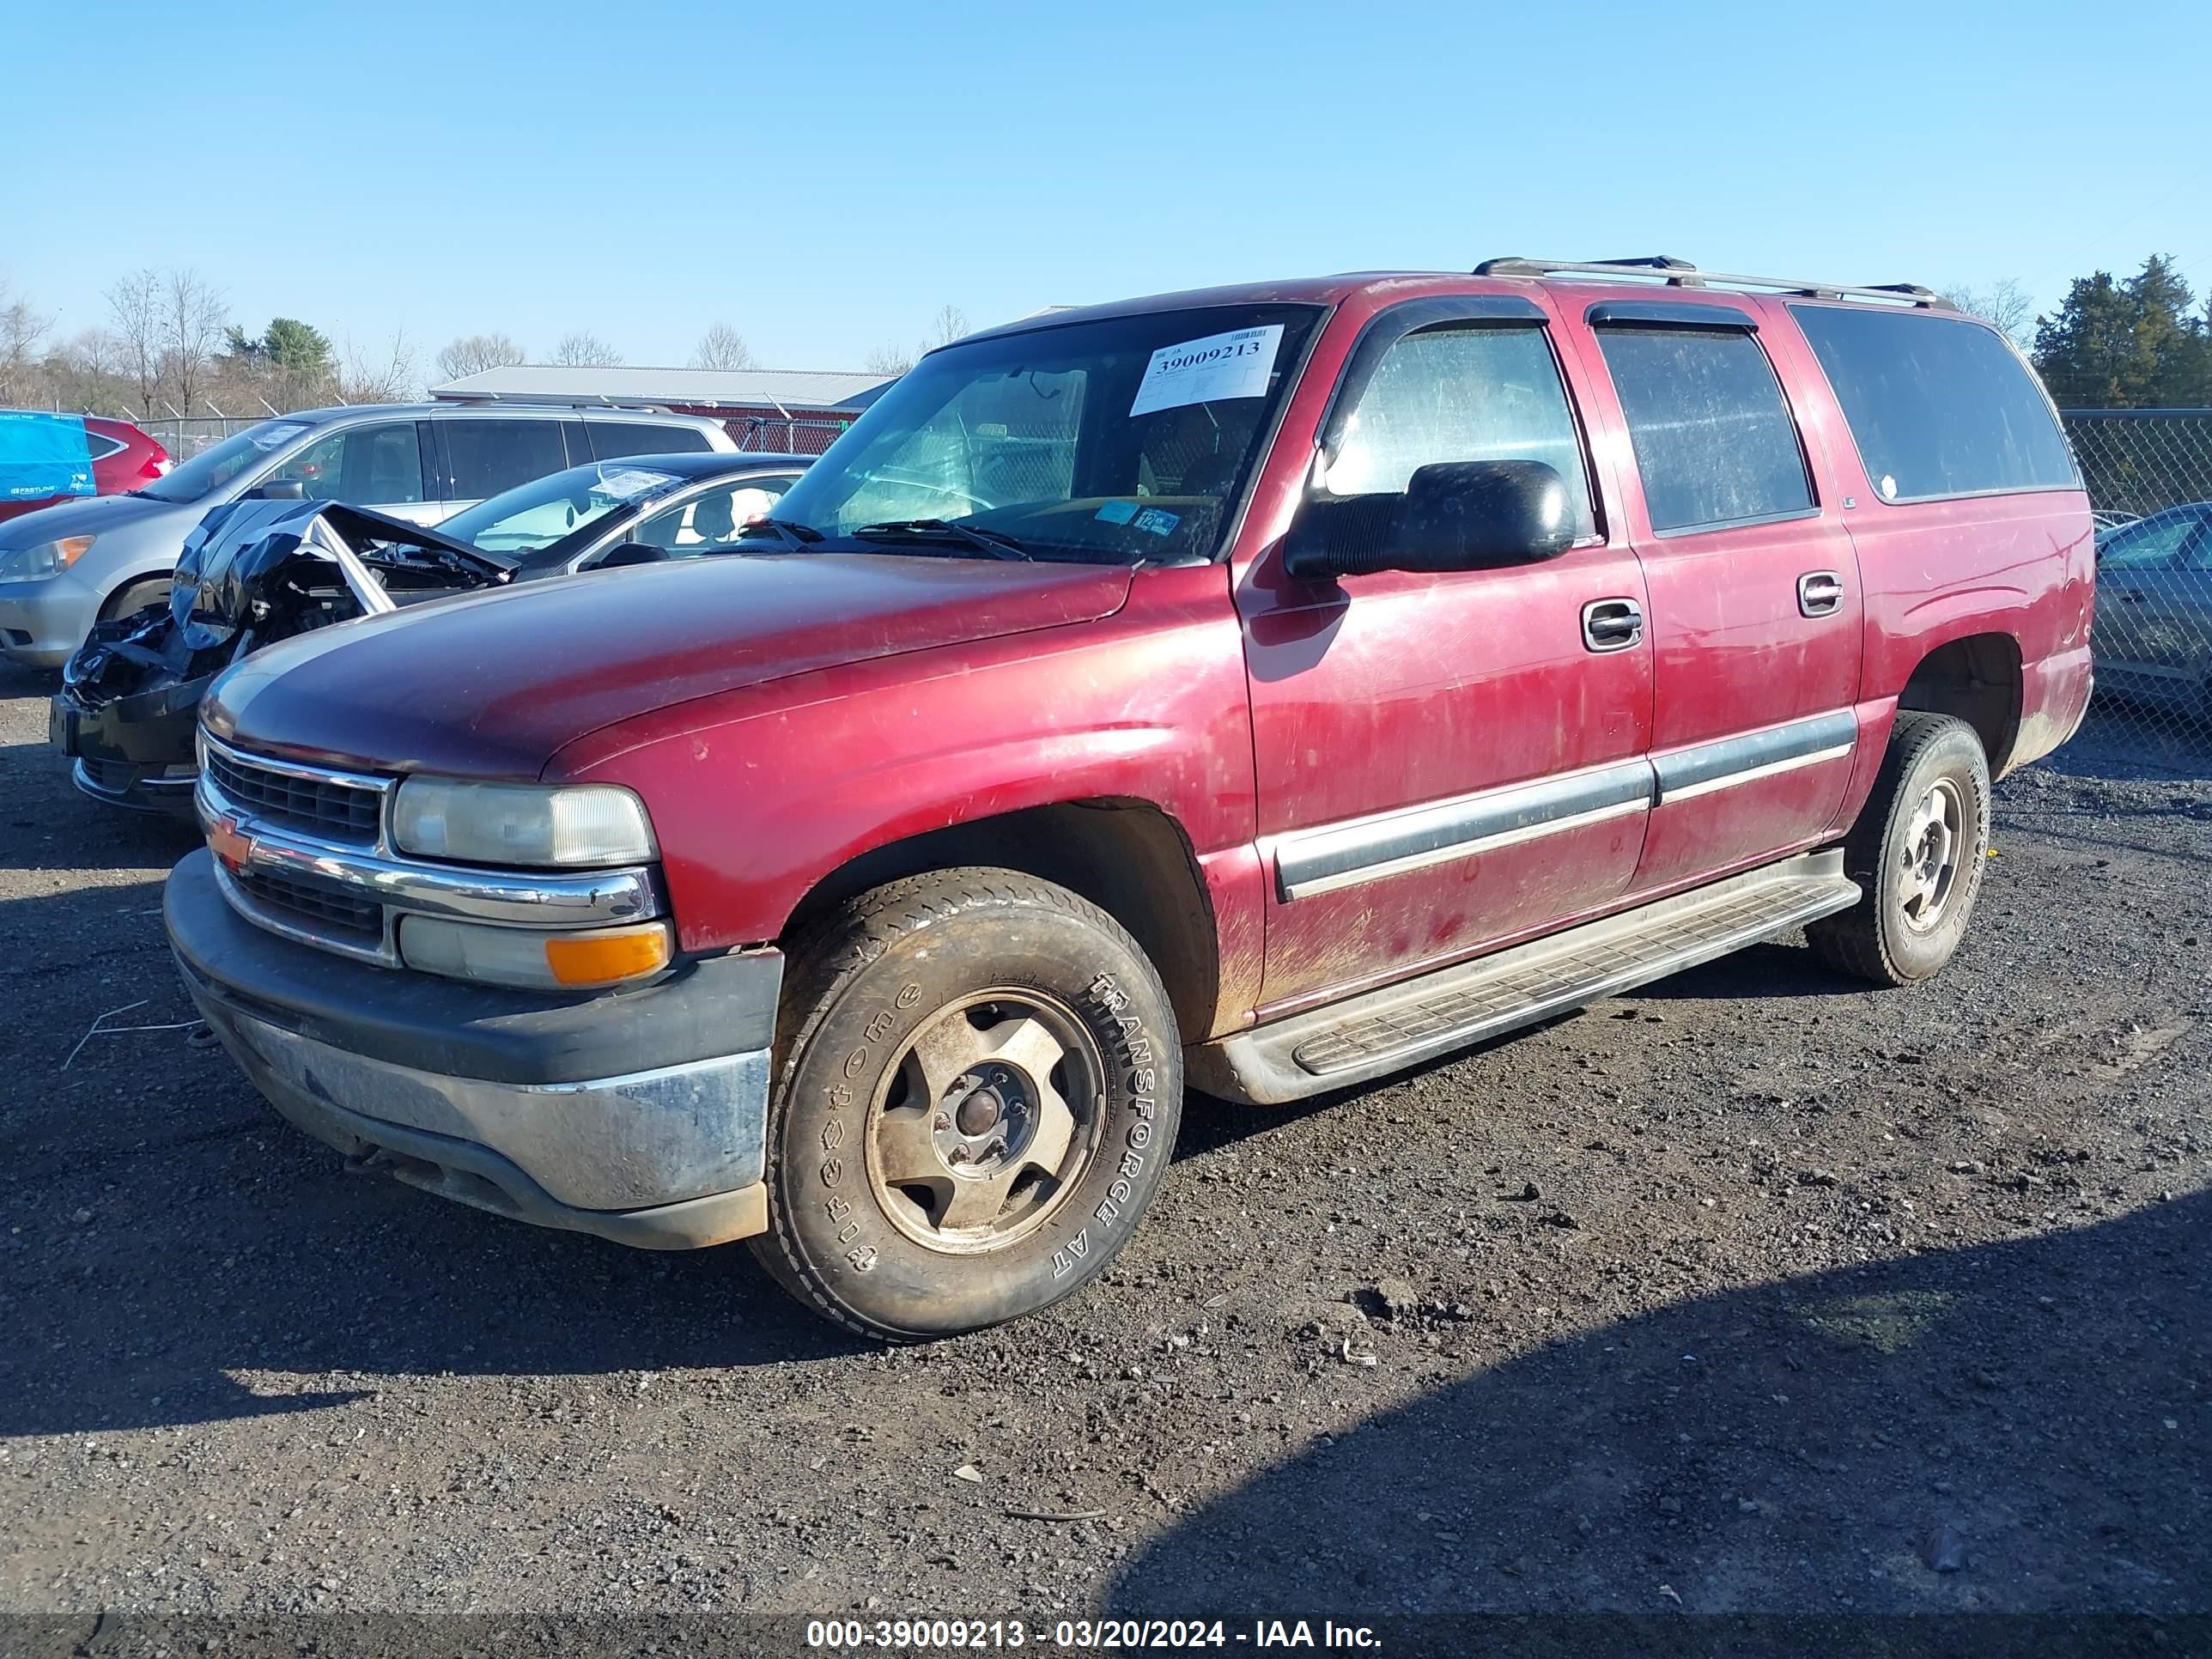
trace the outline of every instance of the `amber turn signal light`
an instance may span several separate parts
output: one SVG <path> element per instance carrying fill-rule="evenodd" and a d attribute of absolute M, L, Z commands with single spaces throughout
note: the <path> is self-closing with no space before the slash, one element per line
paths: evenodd
<path fill-rule="evenodd" d="M 545 959 L 555 981 L 562 985 L 580 988 L 611 984 L 650 974 L 666 965 L 672 955 L 666 924 L 655 923 L 628 930 L 595 932 L 588 935 L 548 938 L 544 943 Z"/>

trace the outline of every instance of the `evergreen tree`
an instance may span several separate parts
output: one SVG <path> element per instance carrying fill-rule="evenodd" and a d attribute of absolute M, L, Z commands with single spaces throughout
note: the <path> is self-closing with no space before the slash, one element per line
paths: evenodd
<path fill-rule="evenodd" d="M 2170 258 L 2154 254 L 2135 276 L 2118 282 L 2105 270 L 2075 280 L 2057 314 L 2039 319 L 2033 351 L 2038 368 L 2060 407 L 2196 407 L 2212 400 L 2212 330 L 2206 317 L 2191 314 L 2193 295 Z"/>

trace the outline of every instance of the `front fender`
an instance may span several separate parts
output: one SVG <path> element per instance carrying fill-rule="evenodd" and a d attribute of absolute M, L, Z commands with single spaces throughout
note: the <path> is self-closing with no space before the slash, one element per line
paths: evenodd
<path fill-rule="evenodd" d="M 644 797 L 653 817 L 683 949 L 702 952 L 776 939 L 807 892 L 849 859 L 915 836 L 1035 806 L 1106 798 L 1149 802 L 1180 826 L 1200 860 L 1252 843 L 1255 788 L 1240 635 L 1221 567 L 1140 572 L 1127 606 L 1109 618 L 805 674 L 665 709 L 592 734 L 556 756 L 547 776 L 623 783 Z M 1215 867 L 1244 869 L 1249 860 L 1214 859 Z"/>

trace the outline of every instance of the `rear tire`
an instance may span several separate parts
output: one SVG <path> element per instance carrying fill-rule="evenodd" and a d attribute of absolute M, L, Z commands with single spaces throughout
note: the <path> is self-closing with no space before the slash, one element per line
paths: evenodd
<path fill-rule="evenodd" d="M 768 1126 L 770 1231 L 752 1246 L 772 1275 L 803 1302 L 850 1329 L 882 1340 L 923 1340 L 981 1328 L 1042 1310 L 1092 1279 L 1124 1246 L 1165 1175 L 1180 1118 L 1182 1053 L 1170 1006 L 1156 973 L 1130 936 L 1104 912 L 1064 888 L 1009 871 L 968 867 L 892 882 L 845 904 L 798 945 L 781 1007 L 777 1082 Z"/>
<path fill-rule="evenodd" d="M 173 585 L 170 578 L 165 577 L 142 579 L 125 586 L 112 598 L 102 614 L 102 620 L 118 620 L 130 617 L 144 609 L 168 605 Z"/>
<path fill-rule="evenodd" d="M 1897 987 L 1927 980 L 1943 968 L 1962 939 L 1982 879 L 1989 844 L 1990 785 L 1986 757 L 1974 729 L 1954 717 L 1906 711 L 1898 717 L 1872 793 L 1844 844 L 1846 872 L 1864 890 L 1852 908 L 1808 925 L 1808 939 L 1818 957 L 1832 969 L 1878 985 Z"/>

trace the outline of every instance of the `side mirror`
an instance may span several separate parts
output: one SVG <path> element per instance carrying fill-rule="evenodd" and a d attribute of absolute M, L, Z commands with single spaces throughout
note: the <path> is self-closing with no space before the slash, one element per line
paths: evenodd
<path fill-rule="evenodd" d="M 1503 567 L 1553 558 L 1571 547 L 1577 531 L 1565 483 L 1553 467 L 1536 460 L 1438 462 L 1415 470 L 1403 495 L 1367 495 L 1310 501 L 1290 534 L 1285 568 L 1294 577 L 1326 580 L 1382 570 L 1450 572 Z"/>
<path fill-rule="evenodd" d="M 671 556 L 667 550 L 655 544 L 634 542 L 623 542 L 611 548 L 590 568 L 602 569 L 640 565 L 669 561 Z"/>
<path fill-rule="evenodd" d="M 246 493 L 251 499 L 274 501 L 298 501 L 306 499 L 304 481 L 295 479 L 283 479 L 266 482 Z"/>

